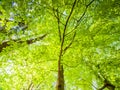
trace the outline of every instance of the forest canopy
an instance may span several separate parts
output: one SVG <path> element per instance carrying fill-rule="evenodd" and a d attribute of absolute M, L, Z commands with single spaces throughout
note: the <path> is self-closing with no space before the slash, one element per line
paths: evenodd
<path fill-rule="evenodd" d="M 120 90 L 120 0 L 0 0 L 0 90 Z"/>

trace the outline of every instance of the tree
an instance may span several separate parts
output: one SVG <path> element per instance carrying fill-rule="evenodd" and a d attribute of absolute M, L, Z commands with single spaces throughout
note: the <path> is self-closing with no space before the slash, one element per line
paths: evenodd
<path fill-rule="evenodd" d="M 56 85 L 56 90 L 80 90 L 78 89 L 86 90 L 90 90 L 97 89 L 101 90 L 107 88 L 110 90 L 119 89 L 120 76 L 119 75 L 120 68 L 119 67 L 119 60 L 120 62 L 119 53 L 120 46 L 119 39 L 119 20 L 120 22 L 119 13 L 119 9 L 120 1 L 116 0 L 71 0 L 72 1 L 64 0 L 24 0 L 23 2 L 18 0 L 12 1 L 14 0 L 10 0 L 6 1 L 2 0 L 0 1 L 1 7 L 0 5 L 1 11 L 0 17 L 1 23 L 1 28 L 5 28 L 0 30 L 1 42 L 0 49 L 1 53 L 1 66 L 0 73 L 1 79 L 0 85 L 2 89 L 25 89 L 29 90 L 32 89 L 53 90 Z M 47 37 L 43 41 L 39 41 L 41 38 L 40 34 L 44 34 L 42 37 L 46 36 L 47 32 Z M 14 83 L 17 79 L 19 82 Z M 13 29 L 17 26 L 18 28 Z M 4 31 L 6 32 L 1 32 L 1 30 Z M 14 30 L 16 32 L 11 32 Z M 33 39 L 30 38 L 33 37 Z"/>

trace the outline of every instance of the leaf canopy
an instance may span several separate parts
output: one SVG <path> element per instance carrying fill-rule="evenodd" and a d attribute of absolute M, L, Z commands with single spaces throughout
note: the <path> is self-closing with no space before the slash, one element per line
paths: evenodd
<path fill-rule="evenodd" d="M 8 41 L 9 46 L 5 47 L 0 53 L 0 90 L 30 90 L 30 88 L 37 90 L 53 90 L 56 85 L 57 74 L 58 60 L 60 49 L 59 29 L 64 34 L 64 29 L 66 24 L 66 32 L 64 44 L 64 48 L 66 48 L 72 39 L 73 41 L 72 45 L 66 50 L 62 58 L 62 63 L 64 66 L 65 88 L 67 90 L 96 90 L 100 88 L 100 87 L 104 85 L 104 80 L 108 80 L 111 84 L 115 86 L 115 90 L 120 90 L 120 66 L 119 68 L 120 60 L 120 30 L 119 32 L 120 26 L 120 1 L 118 0 L 76 0 L 76 3 L 70 18 L 69 19 L 67 25 L 66 22 L 68 17 L 69 17 L 74 0 L 22 0 L 24 1 L 16 0 L 0 0 L 0 49 L 3 42 Z M 35 38 L 39 35 L 47 34 L 45 33 L 49 34 L 41 40 L 38 40 L 31 44 L 27 44 L 26 42 L 22 43 L 15 42 L 14 40 L 21 40 L 25 41 L 27 40 L 31 40 L 31 38 Z M 73 39 L 74 33 L 75 31 L 76 33 L 74 40 Z"/>

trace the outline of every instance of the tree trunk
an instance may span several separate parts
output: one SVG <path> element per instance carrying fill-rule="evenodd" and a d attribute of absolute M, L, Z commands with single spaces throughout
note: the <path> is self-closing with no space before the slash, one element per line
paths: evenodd
<path fill-rule="evenodd" d="M 56 90 L 64 90 L 64 74 L 63 65 L 59 65 L 61 66 L 58 66 L 58 78 L 56 88 Z"/>

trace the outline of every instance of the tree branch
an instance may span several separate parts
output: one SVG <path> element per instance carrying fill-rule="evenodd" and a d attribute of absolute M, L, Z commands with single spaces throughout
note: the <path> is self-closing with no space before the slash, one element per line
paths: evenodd
<path fill-rule="evenodd" d="M 35 42 L 44 38 L 47 34 L 44 34 L 44 35 L 34 38 L 24 41 L 19 39 L 15 40 L 11 40 L 5 41 L 0 44 L 0 51 L 1 53 L 3 49 L 11 45 L 10 44 L 9 42 L 14 41 L 12 42 L 22 43 L 26 42 L 27 44 L 31 44 Z"/>
<path fill-rule="evenodd" d="M 81 16 L 77 21 L 77 26 L 76 24 L 75 29 L 79 26 L 80 22 L 85 15 L 89 6 L 95 1 L 93 0 L 87 4 L 85 9 L 82 15 Z"/>
<path fill-rule="evenodd" d="M 106 88 L 108 88 L 110 90 L 115 90 L 115 86 L 105 79 L 104 84 L 100 89 L 97 90 L 102 90 Z"/>
<path fill-rule="evenodd" d="M 34 86 L 32 82 L 29 84 L 29 85 L 27 90 L 32 90 Z"/>
<path fill-rule="evenodd" d="M 95 0 L 91 0 L 93 1 L 89 2 L 89 4 L 87 4 L 85 9 L 83 13 L 77 21 L 77 23 L 73 30 L 72 30 L 65 35 L 67 35 L 73 32 L 74 30 L 75 32 L 75 30 L 79 25 L 86 13 L 88 8 L 94 1 Z"/>
<path fill-rule="evenodd" d="M 61 34 L 60 23 L 60 19 L 58 11 L 58 8 L 57 11 L 57 15 L 58 19 L 57 17 L 58 23 L 58 28 L 60 41 L 61 41 L 61 36 L 62 38 Z"/>
<path fill-rule="evenodd" d="M 80 22 L 85 15 L 87 11 L 87 8 L 91 5 L 94 0 L 92 0 L 88 5 L 87 3 L 85 10 L 82 15 L 77 21 L 77 24 L 72 31 L 73 32 L 78 26 Z M 73 37 L 71 41 L 68 45 L 68 46 L 65 47 L 64 52 L 71 46 L 73 42 L 76 35 L 76 31 L 75 30 Z M 67 36 L 70 32 L 66 34 Z M 72 14 L 68 15 L 70 16 Z M 69 20 L 69 16 L 68 19 Z M 67 23 L 67 21 L 65 22 Z M 73 10 L 73 9 L 72 8 L 72 10 Z M 67 25 L 68 24 L 66 24 L 66 25 Z"/>
<path fill-rule="evenodd" d="M 65 27 L 64 30 L 63 36 L 65 36 L 65 34 L 68 22 L 72 14 L 77 0 L 75 0 L 72 7 L 71 11 L 66 21 Z"/>
<path fill-rule="evenodd" d="M 55 17 L 58 21 L 58 15 L 57 15 L 54 13 L 57 12 L 57 14 L 61 13 L 59 12 L 60 11 L 53 8 L 52 9 Z M 60 21 L 60 16 L 59 18 L 59 23 L 63 25 L 64 26 L 66 25 Z M 51 15 L 53 14 L 49 12 Z"/>
<path fill-rule="evenodd" d="M 62 38 L 61 34 L 60 23 L 61 22 L 60 19 L 58 7 L 56 11 L 57 12 L 57 16 L 54 11 L 55 11 L 53 7 L 53 12 L 55 17 L 56 17 L 58 25 L 58 28 L 59 38 L 61 42 L 61 36 Z"/>
<path fill-rule="evenodd" d="M 76 32 L 75 32 L 72 39 L 70 43 L 65 47 L 64 52 L 65 54 L 65 52 L 69 47 L 70 49 L 70 47 L 72 44 L 75 38 L 76 34 Z"/>

